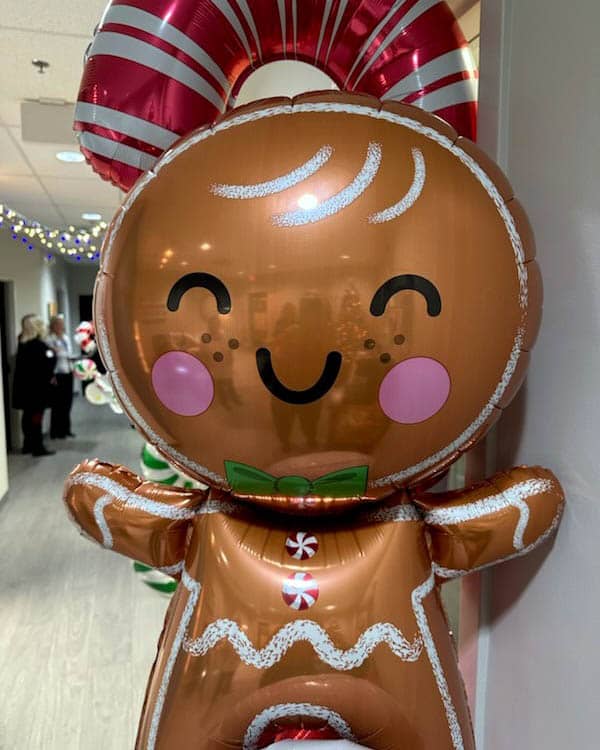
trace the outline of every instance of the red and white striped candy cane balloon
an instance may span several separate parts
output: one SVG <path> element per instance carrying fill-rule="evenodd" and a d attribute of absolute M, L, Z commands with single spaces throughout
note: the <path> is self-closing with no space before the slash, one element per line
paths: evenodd
<path fill-rule="evenodd" d="M 446 119 L 463 135 L 474 138 L 476 114 L 476 70 L 466 42 L 449 7 L 441 0 L 114 0 L 108 5 L 89 49 L 75 113 L 75 127 L 80 133 L 80 147 L 98 174 L 126 191 L 178 138 L 203 125 L 212 123 L 233 101 L 247 75 L 262 65 L 275 60 L 292 59 L 310 63 L 328 74 L 342 90 L 369 93 L 383 99 L 415 104 Z"/>

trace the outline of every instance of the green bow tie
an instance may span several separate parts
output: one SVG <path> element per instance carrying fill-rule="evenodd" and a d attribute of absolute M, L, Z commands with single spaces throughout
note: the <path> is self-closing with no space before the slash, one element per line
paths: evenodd
<path fill-rule="evenodd" d="M 245 464 L 225 460 L 225 466 L 226 476 L 231 489 L 235 494 L 242 495 L 308 497 L 312 495 L 320 497 L 330 497 L 335 498 L 364 496 L 366 488 L 368 471 L 368 466 L 357 466 L 328 473 L 312 481 L 300 476 L 290 476 L 276 477 Z"/>

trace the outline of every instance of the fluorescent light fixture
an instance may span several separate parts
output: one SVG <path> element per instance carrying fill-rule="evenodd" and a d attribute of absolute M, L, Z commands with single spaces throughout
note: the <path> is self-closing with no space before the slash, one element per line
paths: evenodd
<path fill-rule="evenodd" d="M 102 219 L 102 215 L 100 213 L 92 212 L 86 212 L 81 214 L 81 218 L 87 221 L 99 221 Z"/>
<path fill-rule="evenodd" d="M 59 161 L 69 163 L 78 163 L 82 162 L 86 159 L 81 152 L 77 151 L 61 151 L 56 153 L 56 157 Z"/>

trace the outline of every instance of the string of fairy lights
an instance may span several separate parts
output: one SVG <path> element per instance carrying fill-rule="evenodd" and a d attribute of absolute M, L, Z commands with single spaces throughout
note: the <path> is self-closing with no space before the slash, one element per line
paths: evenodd
<path fill-rule="evenodd" d="M 27 252 L 33 252 L 36 248 L 43 251 L 47 261 L 51 261 L 56 257 L 62 255 L 72 256 L 76 262 L 86 261 L 95 262 L 100 256 L 100 248 L 107 225 L 106 221 L 98 221 L 88 228 L 77 228 L 71 225 L 66 229 L 59 229 L 46 226 L 39 222 L 30 220 L 15 210 L 0 203 L 0 229 L 8 232 L 14 242 L 20 246 Z"/>

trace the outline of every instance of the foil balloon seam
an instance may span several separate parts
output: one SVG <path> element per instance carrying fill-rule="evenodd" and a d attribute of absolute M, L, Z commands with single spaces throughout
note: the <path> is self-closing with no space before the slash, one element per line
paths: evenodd
<path fill-rule="evenodd" d="M 523 314 L 527 307 L 527 282 L 522 244 L 512 216 L 494 183 L 476 161 L 444 135 L 414 120 L 382 109 L 377 111 L 363 105 L 329 102 L 325 103 L 303 103 L 271 107 L 228 118 L 216 124 L 213 128 L 202 130 L 176 146 L 159 160 L 153 171 L 144 176 L 131 191 L 110 232 L 103 257 L 103 268 L 107 264 L 115 237 L 127 212 L 149 181 L 168 163 L 194 145 L 225 129 L 249 122 L 284 114 L 311 112 L 341 112 L 383 119 L 392 123 L 402 125 L 433 140 L 459 158 L 477 179 L 494 203 L 508 231 L 516 261 L 520 291 L 519 299 Z M 516 335 L 506 366 L 499 382 L 490 400 L 471 424 L 453 441 L 436 453 L 397 473 L 369 481 L 369 487 L 380 487 L 406 480 L 444 459 L 467 442 L 486 422 L 509 385 L 520 357 L 524 331 L 521 326 Z M 115 389 L 128 412 L 137 422 L 146 435 L 168 456 L 190 470 L 205 476 L 222 489 L 227 489 L 225 478 L 192 461 L 167 445 L 143 420 L 125 393 L 112 364 L 105 325 L 100 319 L 97 323 L 100 342 L 115 384 Z"/>
<path fill-rule="evenodd" d="M 236 622 L 229 619 L 219 619 L 209 624 L 200 637 L 193 639 L 184 639 L 183 650 L 194 656 L 203 656 L 218 645 L 222 640 L 227 640 L 238 656 L 244 663 L 257 669 L 269 669 L 278 663 L 297 642 L 306 642 L 310 644 L 321 661 L 337 671 L 348 671 L 360 667 L 369 657 L 374 649 L 381 644 L 386 643 L 394 655 L 406 662 L 413 662 L 418 660 L 422 652 L 422 640 L 418 635 L 411 643 L 396 626 L 390 623 L 376 623 L 369 627 L 359 636 L 354 645 L 347 649 L 341 649 L 335 646 L 331 638 L 324 628 L 313 620 L 295 620 L 288 623 L 277 631 L 263 648 L 256 648 Z"/>
<path fill-rule="evenodd" d="M 448 685 L 429 625 L 423 602 L 426 597 L 433 592 L 435 585 L 435 574 L 432 567 L 431 575 L 418 587 L 412 593 L 411 598 L 413 609 L 431 666 L 446 715 L 454 750 L 464 750 L 464 743 L 461 730 L 456 711 L 450 693 Z"/>
<path fill-rule="evenodd" d="M 525 499 L 531 498 L 553 488 L 553 483 L 546 479 L 531 479 L 510 487 L 503 491 L 469 504 L 453 506 L 445 508 L 435 508 L 425 514 L 425 523 L 439 525 L 456 524 L 493 514 L 510 507 L 516 508 L 519 512 L 519 520 L 516 526 L 513 538 L 513 545 L 516 550 L 522 549 L 524 545 L 523 537 L 529 521 L 530 511 Z"/>
<path fill-rule="evenodd" d="M 327 707 L 310 703 L 283 703 L 268 707 L 254 717 L 246 731 L 243 742 L 242 750 L 257 750 L 259 741 L 264 731 L 273 721 L 292 716 L 306 716 L 325 720 L 330 727 L 336 731 L 340 738 L 353 742 L 357 741 L 349 725 L 339 713 Z"/>
<path fill-rule="evenodd" d="M 476 573 L 487 569 L 494 565 L 510 561 L 525 556 L 540 546 L 552 536 L 556 531 L 560 522 L 564 509 L 564 500 L 558 507 L 558 509 L 549 527 L 534 542 L 512 554 L 506 556 L 467 570 L 461 569 L 452 569 L 441 566 L 433 562 L 433 568 L 436 576 L 443 579 L 454 579 L 472 573 Z"/>
<path fill-rule="evenodd" d="M 186 631 L 195 609 L 201 588 L 201 584 L 190 577 L 183 566 L 181 580 L 188 592 L 188 599 L 177 629 L 157 694 L 151 721 L 146 750 L 154 750 L 155 748 L 159 725 L 169 684 L 175 663 L 185 636 Z"/>

